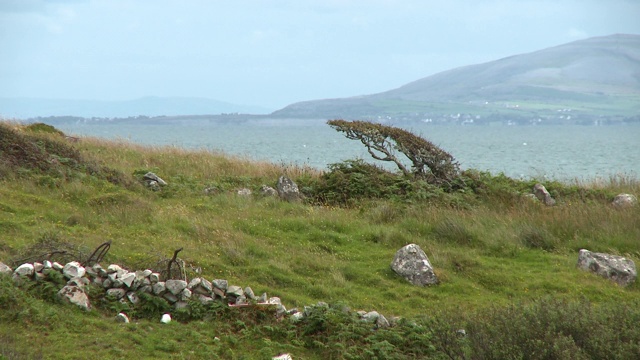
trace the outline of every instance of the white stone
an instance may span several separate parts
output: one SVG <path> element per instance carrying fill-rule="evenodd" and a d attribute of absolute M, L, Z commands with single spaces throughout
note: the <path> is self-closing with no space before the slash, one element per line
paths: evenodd
<path fill-rule="evenodd" d="M 82 308 L 87 311 L 91 309 L 89 298 L 81 287 L 66 285 L 58 292 L 58 296 L 64 300 L 76 305 Z"/>
<path fill-rule="evenodd" d="M 13 273 L 13 269 L 7 265 L 1 262 L 0 263 L 0 274 L 3 274 L 10 275 Z"/>
<path fill-rule="evenodd" d="M 53 262 L 52 267 L 54 269 L 61 272 L 64 268 L 65 267 L 57 262 Z"/>
<path fill-rule="evenodd" d="M 149 275 L 149 280 L 150 280 L 152 284 L 154 284 L 160 281 L 160 274 L 158 273 L 153 273 Z"/>
<path fill-rule="evenodd" d="M 128 288 L 130 288 L 136 278 L 136 275 L 133 273 L 127 273 L 120 277 L 119 276 L 119 280 Z"/>
<path fill-rule="evenodd" d="M 617 283 L 621 286 L 627 286 L 634 282 L 637 276 L 637 272 L 635 264 L 632 260 L 619 256 L 607 254 L 591 252 L 585 249 L 580 249 L 577 265 L 579 269 L 592 272 Z"/>
<path fill-rule="evenodd" d="M 42 272 L 43 268 L 44 270 L 44 266 L 43 264 L 38 262 L 35 262 L 33 263 L 34 267 L 34 271 L 37 272 Z"/>
<path fill-rule="evenodd" d="M 626 208 L 635 206 L 638 202 L 637 197 L 631 194 L 620 194 L 616 196 L 612 202 L 612 205 L 617 208 Z"/>
<path fill-rule="evenodd" d="M 130 321 L 127 315 L 121 312 L 115 318 L 116 321 L 120 323 L 129 323 Z"/>
<path fill-rule="evenodd" d="M 14 270 L 14 274 L 18 275 L 19 276 L 32 276 L 35 272 L 33 264 L 27 263 L 26 263 L 19 266 Z"/>
<path fill-rule="evenodd" d="M 162 315 L 160 322 L 164 324 L 167 324 L 171 322 L 171 315 L 167 313 L 166 313 Z"/>
<path fill-rule="evenodd" d="M 76 277 L 83 277 L 86 272 L 85 268 L 78 262 L 74 261 L 66 264 L 63 268 L 63 275 L 69 279 Z"/>
<path fill-rule="evenodd" d="M 272 356 L 272 360 L 293 360 L 293 359 L 290 354 L 283 354 L 273 357 Z"/>
<path fill-rule="evenodd" d="M 153 293 L 156 295 L 160 295 L 166 291 L 165 283 L 163 282 L 158 282 L 152 285 L 152 287 Z"/>

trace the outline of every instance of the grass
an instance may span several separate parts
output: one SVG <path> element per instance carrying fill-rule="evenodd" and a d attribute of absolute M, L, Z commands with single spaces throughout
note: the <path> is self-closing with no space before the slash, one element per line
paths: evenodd
<path fill-rule="evenodd" d="M 206 151 L 188 151 L 172 147 L 155 148 L 89 138 L 70 143 L 59 134 L 2 124 L 45 149 L 34 161 L 46 161 L 30 168 L 19 162 L 0 161 L 0 260 L 8 264 L 41 253 L 43 245 L 63 247 L 84 256 L 106 240 L 113 241 L 103 265 L 115 262 L 131 269 L 152 268 L 183 246 L 180 256 L 191 269 L 200 268 L 204 277 L 252 287 L 254 291 L 280 297 L 287 308 L 303 308 L 321 301 L 418 321 L 431 313 L 440 315 L 424 322 L 436 330 L 439 319 L 452 326 L 459 323 L 477 326 L 488 318 L 515 316 L 508 311 L 512 306 L 543 311 L 538 299 L 550 299 L 557 311 L 570 311 L 578 301 L 583 310 L 606 311 L 636 304 L 640 291 L 638 283 L 624 288 L 575 268 L 579 248 L 623 255 L 639 261 L 640 208 L 617 210 L 608 205 L 617 192 L 640 194 L 640 182 L 629 178 L 613 178 L 605 183 L 545 183 L 559 204 L 548 208 L 519 195 L 532 187 L 533 182 L 520 182 L 501 176 L 475 173 L 467 175 L 474 181 L 473 191 L 446 193 L 421 190 L 420 196 L 382 193 L 384 197 L 367 197 L 343 203 L 316 203 L 311 195 L 306 202 L 290 203 L 263 196 L 239 197 L 234 191 L 245 186 L 257 192 L 262 184 L 273 186 L 280 175 L 286 174 L 310 191 L 322 181 L 324 175 L 314 169 L 259 163 Z M 316 322 L 297 325 L 277 321 L 273 315 L 255 310 L 208 309 L 212 316 L 162 326 L 156 319 L 140 315 L 129 325 L 116 324 L 114 305 L 98 304 L 98 310 L 88 314 L 27 289 L 14 287 L 7 279 L 0 279 L 0 303 L 11 310 L 0 315 L 0 358 L 178 358 L 265 359 L 287 351 L 297 359 L 346 358 L 350 350 L 336 351 L 355 344 L 363 349 L 352 358 L 413 358 L 397 349 L 408 345 L 395 338 L 397 330 L 418 336 L 408 323 L 392 331 L 371 333 L 338 311 L 317 314 Z M 397 277 L 389 268 L 396 250 L 409 243 L 418 243 L 429 256 L 441 283 L 434 287 L 418 288 Z M 157 193 L 144 188 L 135 176 L 152 170 L 170 184 Z M 423 329 L 417 343 L 437 347 L 413 357 L 444 357 L 438 337 Z M 57 150 L 74 157 L 74 164 L 48 161 Z M 214 186 L 221 191 L 215 195 L 204 194 L 204 188 Z M 466 347 L 467 354 L 482 350 Z M 68 352 L 68 343 L 74 343 L 74 352 Z"/>

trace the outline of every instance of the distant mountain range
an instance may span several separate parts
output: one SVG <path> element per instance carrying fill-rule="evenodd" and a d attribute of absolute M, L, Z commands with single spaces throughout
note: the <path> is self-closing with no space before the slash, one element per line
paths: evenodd
<path fill-rule="evenodd" d="M 122 118 L 142 115 L 147 116 L 162 116 L 233 113 L 256 114 L 263 114 L 269 111 L 265 108 L 254 106 L 234 104 L 205 98 L 181 97 L 145 97 L 134 100 L 120 101 L 73 100 L 28 98 L 0 98 L 0 117 L 24 119 L 35 117 L 64 116 Z"/>
<path fill-rule="evenodd" d="M 480 116 L 505 112 L 511 115 L 528 112 L 527 116 L 535 116 L 532 112 L 539 112 L 563 110 L 601 115 L 640 116 L 640 35 L 617 34 L 609 36 L 590 38 L 525 54 L 513 56 L 490 62 L 462 67 L 436 74 L 410 83 L 393 90 L 371 95 L 334 99 L 317 100 L 295 103 L 271 114 L 275 117 L 314 118 L 341 118 L 393 116 L 404 116 L 435 117 L 449 114 L 470 113 Z"/>

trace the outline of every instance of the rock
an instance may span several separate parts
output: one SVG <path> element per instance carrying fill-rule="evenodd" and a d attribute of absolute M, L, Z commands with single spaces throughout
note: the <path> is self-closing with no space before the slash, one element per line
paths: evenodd
<path fill-rule="evenodd" d="M 223 290 L 214 287 L 212 290 L 212 294 L 215 296 L 220 297 L 222 299 L 226 298 L 225 293 Z"/>
<path fill-rule="evenodd" d="M 228 289 L 228 281 L 223 279 L 216 279 L 212 281 L 212 284 L 214 287 L 219 289 L 225 291 Z"/>
<path fill-rule="evenodd" d="M 172 294 L 177 295 L 181 293 L 187 286 L 188 285 L 186 281 L 182 280 L 175 280 L 171 279 L 166 281 L 165 280 L 165 285 L 166 289 L 172 293 Z"/>
<path fill-rule="evenodd" d="M 397 252 L 391 264 L 392 270 L 413 284 L 420 286 L 433 285 L 438 283 L 438 280 L 435 274 L 427 256 L 421 248 L 415 244 L 409 244 L 397 251 Z"/>
<path fill-rule="evenodd" d="M 226 291 L 227 296 L 231 295 L 232 296 L 239 297 L 244 295 L 244 293 L 241 287 L 239 286 L 229 286 L 227 292 Z"/>
<path fill-rule="evenodd" d="M 160 322 L 164 324 L 167 324 L 171 322 L 171 318 L 170 314 L 166 313 L 162 315 Z"/>
<path fill-rule="evenodd" d="M 577 267 L 583 270 L 592 272 L 617 283 L 621 286 L 627 286 L 634 282 L 637 276 L 637 273 L 635 264 L 632 260 L 619 256 L 601 253 L 597 253 L 591 252 L 585 249 L 579 251 Z"/>
<path fill-rule="evenodd" d="M 386 328 L 390 326 L 390 324 L 388 320 L 382 315 L 375 311 L 371 311 L 362 315 L 362 319 L 369 322 L 375 323 L 376 327 L 379 328 Z"/>
<path fill-rule="evenodd" d="M 178 296 L 179 300 L 182 301 L 188 301 L 192 296 L 192 292 L 187 288 L 186 288 L 182 290 L 182 291 Z"/>
<path fill-rule="evenodd" d="M 135 305 L 138 304 L 140 299 L 139 298 L 136 292 L 130 291 L 131 292 L 127 292 L 126 295 L 127 299 L 133 304 Z"/>
<path fill-rule="evenodd" d="M 248 196 L 252 195 L 252 191 L 250 189 L 246 188 L 243 188 L 237 191 L 237 195 L 242 196 Z"/>
<path fill-rule="evenodd" d="M 149 279 L 152 285 L 160 281 L 160 274 L 158 273 L 153 273 L 149 275 Z"/>
<path fill-rule="evenodd" d="M 68 285 L 82 287 L 86 286 L 90 284 L 90 280 L 88 278 L 84 277 L 74 277 L 69 280 L 66 285 Z"/>
<path fill-rule="evenodd" d="M 10 275 L 13 273 L 13 269 L 7 265 L 1 262 L 0 263 L 0 274 Z"/>
<path fill-rule="evenodd" d="M 116 322 L 121 323 L 128 323 L 130 322 L 128 316 L 122 312 L 115 316 L 115 318 Z"/>
<path fill-rule="evenodd" d="M 202 283 L 202 278 L 197 277 L 193 279 L 188 283 L 187 288 L 191 290 L 195 290 L 193 289 L 197 287 Z"/>
<path fill-rule="evenodd" d="M 551 206 L 555 205 L 556 201 L 552 198 L 550 194 L 544 186 L 544 185 L 538 183 L 534 185 L 533 192 L 536 197 L 547 206 Z"/>
<path fill-rule="evenodd" d="M 164 186 L 168 185 L 166 182 L 154 173 L 152 172 L 148 172 L 143 177 L 143 179 L 148 185 L 152 182 L 154 182 L 158 185 Z"/>
<path fill-rule="evenodd" d="M 34 271 L 37 272 L 42 272 L 44 269 L 44 264 L 37 262 L 35 262 L 33 263 L 34 267 Z"/>
<path fill-rule="evenodd" d="M 115 274 L 122 273 L 123 270 L 119 265 L 115 264 L 110 264 L 107 269 L 107 273 L 110 274 L 117 273 Z"/>
<path fill-rule="evenodd" d="M 304 313 L 300 312 L 295 312 L 297 313 L 292 314 L 290 318 L 291 322 L 298 322 L 304 318 Z"/>
<path fill-rule="evenodd" d="M 287 201 L 293 202 L 301 200 L 301 195 L 298 188 L 297 184 L 289 178 L 285 176 L 281 176 L 278 181 L 276 188 L 280 198 Z"/>
<path fill-rule="evenodd" d="M 270 196 L 274 197 L 278 196 L 278 191 L 272 187 L 266 185 L 262 185 L 262 186 L 260 189 L 260 194 L 264 196 Z"/>
<path fill-rule="evenodd" d="M 261 296 L 256 299 L 256 302 L 261 303 L 267 303 L 268 299 L 268 296 L 266 292 L 261 295 Z"/>
<path fill-rule="evenodd" d="M 18 276 L 23 276 L 30 277 L 34 275 L 35 271 L 33 264 L 27 263 L 26 263 L 19 266 L 14 270 L 14 274 Z"/>
<path fill-rule="evenodd" d="M 108 289 L 106 293 L 108 297 L 109 296 L 113 297 L 116 299 L 122 299 L 126 294 L 126 290 L 119 288 L 110 288 L 112 289 Z"/>
<path fill-rule="evenodd" d="M 637 197 L 631 194 L 620 194 L 616 196 L 612 202 L 612 205 L 616 208 L 628 208 L 637 205 L 638 202 Z"/>
<path fill-rule="evenodd" d="M 58 296 L 63 300 L 76 305 L 87 311 L 91 310 L 91 306 L 88 297 L 82 288 L 77 286 L 72 286 L 66 285 L 58 292 Z"/>
<path fill-rule="evenodd" d="M 290 354 L 283 354 L 273 357 L 272 356 L 272 360 L 293 360 L 293 359 Z"/>
<path fill-rule="evenodd" d="M 163 297 L 165 299 L 169 302 L 173 304 L 179 301 L 178 297 L 170 292 L 168 292 L 164 294 Z"/>
<path fill-rule="evenodd" d="M 251 287 L 247 287 L 244 289 L 244 293 L 247 298 L 252 300 L 256 300 L 256 297 Z"/>
<path fill-rule="evenodd" d="M 205 195 L 214 195 L 220 192 L 220 191 L 218 188 L 214 187 L 206 187 L 203 191 Z"/>
<path fill-rule="evenodd" d="M 214 301 L 214 299 L 210 297 L 200 294 L 198 294 L 198 297 L 197 297 L 201 304 L 205 305 L 209 303 Z"/>
<path fill-rule="evenodd" d="M 121 277 L 117 278 L 128 288 L 131 288 L 136 278 L 136 274 L 134 273 L 126 273 Z"/>
<path fill-rule="evenodd" d="M 64 267 L 62 265 L 57 262 L 53 262 L 52 264 L 52 268 L 56 270 L 61 272 L 62 271 Z"/>

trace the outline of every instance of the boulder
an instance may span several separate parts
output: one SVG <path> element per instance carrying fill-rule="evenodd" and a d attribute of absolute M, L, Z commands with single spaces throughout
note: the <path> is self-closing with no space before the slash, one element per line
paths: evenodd
<path fill-rule="evenodd" d="M 13 269 L 7 265 L 1 262 L 0 263 L 0 274 L 10 275 L 13 273 Z"/>
<path fill-rule="evenodd" d="M 534 185 L 533 192 L 536 197 L 547 206 L 551 206 L 555 205 L 556 201 L 552 198 L 550 194 L 544 186 L 544 185 L 538 183 Z"/>
<path fill-rule="evenodd" d="M 583 270 L 592 272 L 617 283 L 621 286 L 627 286 L 634 282 L 637 276 L 637 273 L 635 263 L 631 260 L 620 256 L 601 253 L 595 253 L 582 248 L 579 252 L 577 267 Z"/>
<path fill-rule="evenodd" d="M 18 276 L 23 276 L 30 277 L 34 275 L 35 271 L 33 264 L 27 263 L 26 263 L 19 266 L 14 270 L 14 274 Z"/>
<path fill-rule="evenodd" d="M 177 295 L 181 293 L 187 286 L 188 285 L 186 281 L 182 280 L 171 280 L 173 279 L 165 281 L 165 285 L 166 289 L 172 293 L 173 295 Z"/>
<path fill-rule="evenodd" d="M 58 296 L 63 300 L 76 305 L 87 311 L 91 309 L 89 298 L 81 287 L 66 285 L 58 292 Z"/>
<path fill-rule="evenodd" d="M 153 172 L 147 172 L 143 177 L 143 179 L 147 185 L 152 186 L 150 182 L 154 182 L 157 183 L 153 185 L 158 185 L 165 186 L 168 184 L 167 183 Z"/>
<path fill-rule="evenodd" d="M 285 176 L 281 176 L 279 179 L 276 187 L 279 197 L 284 200 L 292 202 L 298 201 L 302 198 L 298 188 L 297 184 L 289 178 Z"/>
<path fill-rule="evenodd" d="M 409 244 L 397 251 L 397 252 L 391 264 L 392 270 L 413 284 L 418 286 L 433 285 L 438 283 L 438 280 L 429 261 L 427 256 L 421 248 L 415 244 Z"/>
<path fill-rule="evenodd" d="M 130 321 L 127 315 L 126 314 L 121 312 L 115 318 L 116 322 L 121 323 L 129 323 Z"/>
<path fill-rule="evenodd" d="M 252 191 L 250 189 L 246 188 L 243 188 L 237 191 L 237 195 L 242 196 L 248 196 L 252 195 Z"/>
<path fill-rule="evenodd" d="M 260 194 L 264 196 L 271 196 L 275 197 L 278 196 L 278 191 L 272 187 L 266 185 L 262 185 L 262 186 L 260 189 Z"/>
<path fill-rule="evenodd" d="M 627 208 L 635 206 L 638 202 L 637 197 L 631 194 L 620 194 L 616 196 L 612 202 L 612 205 L 616 208 Z"/>

